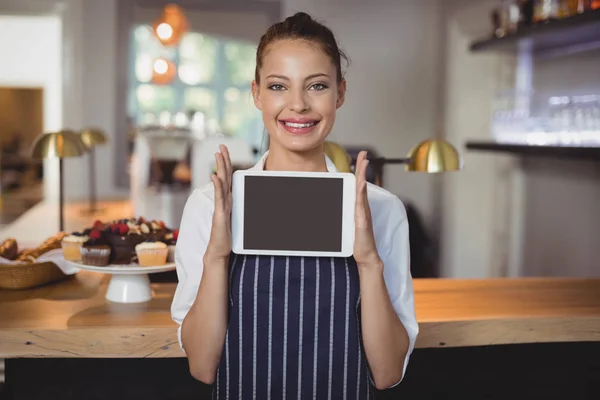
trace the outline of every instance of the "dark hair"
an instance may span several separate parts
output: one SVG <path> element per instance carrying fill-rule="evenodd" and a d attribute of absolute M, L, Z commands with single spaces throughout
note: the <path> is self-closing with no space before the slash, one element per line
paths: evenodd
<path fill-rule="evenodd" d="M 344 59 L 348 64 L 348 58 L 343 51 L 339 49 L 337 42 L 331 30 L 322 24 L 316 21 L 309 15 L 303 12 L 298 12 L 292 16 L 288 17 L 283 21 L 272 25 L 261 38 L 257 49 L 256 58 L 256 62 L 255 79 L 258 84 L 259 80 L 259 73 L 267 47 L 275 41 L 287 39 L 297 39 L 304 40 L 318 44 L 331 60 L 335 64 L 338 83 L 343 80 L 343 75 L 341 65 L 341 59 Z"/>

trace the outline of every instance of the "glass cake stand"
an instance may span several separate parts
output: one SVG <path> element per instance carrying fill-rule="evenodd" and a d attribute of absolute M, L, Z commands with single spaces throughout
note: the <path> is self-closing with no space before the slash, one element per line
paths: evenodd
<path fill-rule="evenodd" d="M 112 264 L 105 266 L 95 266 L 87 265 L 75 262 L 68 262 L 79 269 L 109 274 L 112 274 L 105 297 L 109 301 L 117 303 L 138 303 L 150 301 L 153 295 L 149 277 L 150 273 L 157 273 L 170 271 L 176 268 L 175 263 L 169 263 L 158 266 L 143 267 L 138 264 L 118 265 Z"/>

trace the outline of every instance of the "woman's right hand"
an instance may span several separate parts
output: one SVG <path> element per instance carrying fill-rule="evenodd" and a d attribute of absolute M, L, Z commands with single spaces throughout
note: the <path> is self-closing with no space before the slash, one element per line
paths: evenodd
<path fill-rule="evenodd" d="M 231 217 L 232 205 L 232 195 L 231 191 L 232 183 L 232 166 L 228 150 L 225 145 L 219 145 L 220 151 L 215 154 L 217 170 L 216 174 L 211 174 L 211 179 L 214 185 L 214 210 L 210 237 L 206 252 L 205 257 L 214 262 L 227 260 L 232 249 Z"/>

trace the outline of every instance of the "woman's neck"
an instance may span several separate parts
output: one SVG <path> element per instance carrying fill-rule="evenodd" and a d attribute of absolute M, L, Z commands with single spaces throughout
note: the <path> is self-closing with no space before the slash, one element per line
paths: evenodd
<path fill-rule="evenodd" d="M 328 172 L 323 146 L 303 152 L 295 152 L 284 149 L 277 146 L 271 146 L 268 154 L 265 160 L 264 169 L 274 171 L 292 171 L 315 172 Z"/>

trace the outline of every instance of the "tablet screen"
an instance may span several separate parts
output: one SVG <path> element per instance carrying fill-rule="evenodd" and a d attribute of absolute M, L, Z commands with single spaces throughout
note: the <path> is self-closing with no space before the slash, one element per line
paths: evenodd
<path fill-rule="evenodd" d="M 332 178 L 246 176 L 244 184 L 245 189 L 244 226 L 244 248 L 251 250 L 319 251 L 337 252 L 342 250 L 343 179 Z"/>

